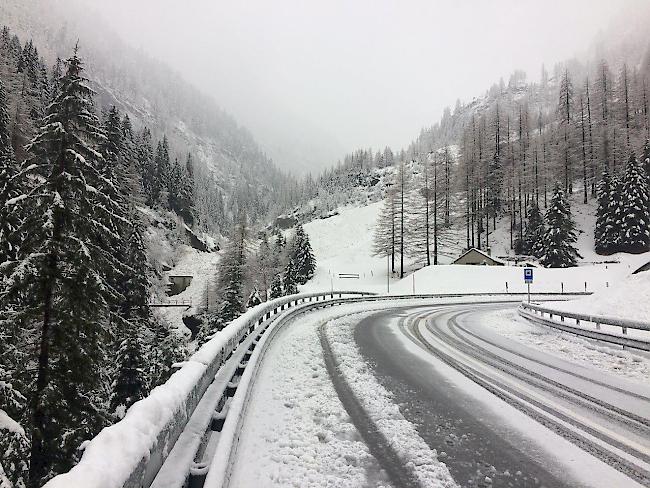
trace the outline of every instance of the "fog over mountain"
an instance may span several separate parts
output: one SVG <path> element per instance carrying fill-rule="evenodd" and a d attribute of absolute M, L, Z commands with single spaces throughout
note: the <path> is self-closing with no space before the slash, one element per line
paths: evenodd
<path fill-rule="evenodd" d="M 624 11 L 644 5 L 642 0 L 591 0 L 538 2 L 511 0 L 496 2 L 466 1 L 362 1 L 302 2 L 297 0 L 233 2 L 128 0 L 90 1 L 128 42 L 167 62 L 209 94 L 251 130 L 278 165 L 286 168 L 312 170 L 335 163 L 343 154 L 357 147 L 405 146 L 421 128 L 439 119 L 445 106 L 453 106 L 457 98 L 467 101 L 482 94 L 485 87 L 516 69 L 523 69 L 536 79 L 543 63 L 551 65 L 586 49 L 600 30 Z"/>

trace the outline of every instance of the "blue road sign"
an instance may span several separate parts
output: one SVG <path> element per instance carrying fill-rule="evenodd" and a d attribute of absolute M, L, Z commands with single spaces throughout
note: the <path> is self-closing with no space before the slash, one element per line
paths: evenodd
<path fill-rule="evenodd" d="M 525 283 L 529 284 L 533 282 L 533 268 L 524 268 L 524 279 Z"/>

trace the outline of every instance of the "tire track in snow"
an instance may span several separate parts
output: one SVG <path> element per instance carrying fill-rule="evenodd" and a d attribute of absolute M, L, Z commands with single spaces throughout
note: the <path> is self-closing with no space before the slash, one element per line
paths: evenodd
<path fill-rule="evenodd" d="M 372 454 L 386 471 L 395 486 L 407 488 L 422 488 L 413 469 L 405 465 L 392 447 L 388 440 L 378 428 L 363 407 L 344 377 L 339 368 L 325 331 L 327 322 L 318 326 L 318 333 L 323 351 L 323 355 L 327 370 L 336 392 L 340 400 L 356 428 L 363 438 Z"/>

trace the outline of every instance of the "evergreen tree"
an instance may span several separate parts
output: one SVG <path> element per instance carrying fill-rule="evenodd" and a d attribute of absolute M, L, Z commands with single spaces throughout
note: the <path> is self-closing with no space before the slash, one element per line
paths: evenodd
<path fill-rule="evenodd" d="M 298 224 L 296 227 L 293 245 L 292 258 L 295 267 L 296 279 L 296 283 L 303 285 L 310 279 L 313 277 L 316 266 L 316 263 L 309 240 L 309 236 L 306 234 L 302 225 Z"/>
<path fill-rule="evenodd" d="M 145 396 L 147 392 L 147 380 L 145 370 L 145 360 L 142 353 L 143 349 L 143 344 L 136 327 L 131 327 L 127 332 L 126 336 L 119 345 L 117 353 L 117 358 L 118 368 L 117 375 L 113 383 L 113 394 L 111 400 L 111 410 L 116 416 L 119 419 L 123 418 L 125 413 L 131 405 Z"/>
<path fill-rule="evenodd" d="M 168 204 L 170 209 L 183 218 L 188 225 L 192 225 L 194 221 L 193 208 L 193 181 L 186 168 L 192 166 L 191 156 L 188 156 L 188 161 L 185 167 L 181 166 L 177 159 L 172 166 L 168 176 Z"/>
<path fill-rule="evenodd" d="M 284 250 L 286 246 L 286 241 L 282 233 L 281 232 L 277 232 L 275 242 L 275 250 L 277 254 L 281 254 Z"/>
<path fill-rule="evenodd" d="M 534 200 L 533 200 L 528 212 L 528 219 L 525 233 L 523 239 L 523 254 L 524 254 L 540 258 L 544 255 L 544 239 L 545 231 L 544 220 L 538 207 Z"/>
<path fill-rule="evenodd" d="M 125 265 L 120 279 L 113 285 L 123 298 L 112 311 L 113 333 L 116 337 L 118 353 L 116 361 L 117 367 L 112 384 L 111 411 L 121 417 L 134 402 L 144 397 L 148 392 L 148 380 L 145 363 L 148 359 L 142 352 L 145 346 L 141 330 L 149 330 L 155 325 L 148 302 L 150 283 L 148 278 L 151 272 L 148 263 L 141 229 L 135 224 L 123 230 L 125 245 L 118 248 L 116 255 Z"/>
<path fill-rule="evenodd" d="M 31 386 L 29 435 L 31 439 L 29 486 L 40 485 L 54 474 L 70 469 L 75 459 L 74 453 L 83 440 L 93 437 L 108 421 L 106 413 L 96 398 L 102 385 L 101 366 L 106 356 L 104 348 L 108 338 L 107 315 L 109 305 L 120 298 L 108 281 L 107 275 L 123 268 L 113 256 L 112 249 L 120 243 L 116 230 L 123 219 L 123 210 L 106 190 L 113 186 L 99 173 L 104 162 L 98 148 L 104 137 L 92 105 L 93 92 L 82 75 L 83 65 L 76 52 L 66 63 L 66 73 L 61 80 L 60 93 L 50 106 L 41 128 L 27 148 L 32 157 L 24 163 L 23 183 L 35 185 L 21 202 L 24 217 L 18 230 L 21 236 L 20 257 L 6 282 L 0 301 L 0 309 L 14 302 L 8 320 L 34 327 L 37 347 L 35 380 Z M 30 296 L 28 300 L 16 302 L 20 296 Z"/>
<path fill-rule="evenodd" d="M 620 233 L 621 238 L 620 247 L 622 251 L 632 253 L 642 253 L 650 250 L 650 204 L 648 184 L 647 178 L 634 153 L 632 153 L 626 166 L 624 177 L 622 183 Z"/>
<path fill-rule="evenodd" d="M 283 276 L 283 281 L 284 295 L 290 295 L 298 293 L 297 285 L 298 283 L 297 269 L 293 258 L 290 258 L 285 268 Z"/>
<path fill-rule="evenodd" d="M 620 174 L 616 173 L 611 177 L 611 188 L 609 204 L 610 208 L 609 209 L 613 219 L 613 225 L 611 231 L 611 236 L 613 244 L 612 252 L 620 252 L 622 248 L 622 233 L 621 231 L 624 217 L 623 212 L 622 198 L 623 190 L 623 179 Z"/>
<path fill-rule="evenodd" d="M 270 299 L 275 299 L 280 297 L 284 295 L 283 291 L 282 282 L 282 277 L 280 274 L 276 274 L 271 285 Z"/>
<path fill-rule="evenodd" d="M 650 139 L 646 139 L 643 149 L 642 166 L 645 172 L 646 180 L 650 186 Z"/>
<path fill-rule="evenodd" d="M 154 201 L 160 204 L 167 204 L 168 197 L 167 194 L 169 188 L 170 176 L 171 170 L 172 170 L 170 158 L 168 141 L 165 135 L 162 140 L 158 144 L 155 157 L 155 165 L 156 171 L 155 176 L 154 197 Z"/>
<path fill-rule="evenodd" d="M 244 221 L 241 217 L 240 222 L 236 227 L 233 237 L 226 247 L 221 261 L 219 265 L 220 268 L 218 280 L 218 286 L 221 291 L 220 304 L 218 315 L 218 321 L 222 327 L 236 318 L 241 314 L 244 308 L 243 283 L 244 273 L 244 269 L 246 262 L 246 252 L 245 248 L 246 238 L 246 231 Z"/>
<path fill-rule="evenodd" d="M 598 204 L 596 212 L 596 221 L 594 233 L 595 243 L 595 251 L 601 255 L 607 255 L 615 252 L 615 248 L 618 238 L 618 231 L 615 222 L 614 207 L 611 202 L 612 194 L 612 180 L 606 166 L 602 173 L 602 177 L 597 186 L 597 198 Z"/>
<path fill-rule="evenodd" d="M 554 268 L 562 268 L 577 266 L 577 259 L 581 257 L 576 249 L 573 245 L 576 241 L 575 225 L 572 218 L 569 202 L 559 183 L 556 183 L 554 188 L 553 195 L 546 213 L 546 230 L 544 236 L 544 253 L 541 262 L 544 266 Z"/>
<path fill-rule="evenodd" d="M 262 302 L 259 291 L 256 287 L 249 295 L 249 296 L 246 303 L 246 308 L 249 309 L 254 307 L 262 303 Z"/>
<path fill-rule="evenodd" d="M 178 362 L 184 360 L 188 352 L 185 346 L 185 342 L 176 329 L 163 322 L 155 321 L 150 325 L 151 337 L 148 346 L 147 344 L 149 369 L 148 375 L 150 382 L 147 389 L 152 389 L 168 380 L 173 372 L 173 364 Z M 203 333 L 203 337 L 199 341 L 199 345 L 203 344 L 209 334 Z"/>
<path fill-rule="evenodd" d="M 122 124 L 119 113 L 116 107 L 112 106 L 106 115 L 103 126 L 105 137 L 100 146 L 101 151 L 104 157 L 102 171 L 103 176 L 110 181 L 115 181 L 119 171 L 118 167 L 121 163 L 121 159 L 123 151 L 123 145 Z"/>
<path fill-rule="evenodd" d="M 16 230 L 19 224 L 18 215 L 7 203 L 20 195 L 16 177 L 18 170 L 11 143 L 10 118 L 7 107 L 7 98 L 3 83 L 0 80 L 0 266 L 7 261 L 15 258 L 17 254 L 17 241 Z"/>
<path fill-rule="evenodd" d="M 137 154 L 138 168 L 142 176 L 142 182 L 146 205 L 151 207 L 154 206 L 159 196 L 159 189 L 156 182 L 156 162 L 154 156 L 154 151 L 152 145 L 152 136 L 150 130 L 145 127 L 141 132 L 138 138 L 137 145 Z"/>
<path fill-rule="evenodd" d="M 27 482 L 29 451 L 29 442 L 24 428 L 27 410 L 27 399 L 22 392 L 24 385 L 21 378 L 26 372 L 24 367 L 28 358 L 29 339 L 24 333 L 24 329 L 18 324 L 5 320 L 5 310 L 0 310 L 0 370 L 0 415 L 5 417 L 4 421 L 0 422 L 0 486 L 2 486 L 3 474 L 10 483 L 9 487 L 24 487 Z"/>

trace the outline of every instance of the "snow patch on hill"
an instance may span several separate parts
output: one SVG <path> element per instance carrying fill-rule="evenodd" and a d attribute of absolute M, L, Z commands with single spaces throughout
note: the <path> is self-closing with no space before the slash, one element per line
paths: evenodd
<path fill-rule="evenodd" d="M 210 282 L 215 278 L 217 271 L 217 265 L 221 257 L 220 253 L 212 252 L 201 252 L 189 246 L 183 245 L 180 249 L 176 264 L 171 271 L 164 273 L 165 277 L 177 275 L 192 276 L 192 280 L 189 286 L 181 293 L 169 298 L 181 302 L 192 303 L 187 307 L 161 307 L 156 309 L 159 316 L 165 320 L 180 332 L 189 335 L 189 331 L 182 320 L 184 316 L 197 314 L 199 310 L 205 307 L 207 290 Z"/>
<path fill-rule="evenodd" d="M 379 202 L 364 206 L 349 206 L 339 209 L 339 215 L 306 223 L 304 227 L 309 236 L 318 263 L 314 278 L 302 287 L 301 291 L 320 291 L 332 289 L 350 289 L 386 293 L 388 289 L 388 263 L 386 258 L 372 256 L 372 247 L 375 224 L 383 202 Z M 577 245 L 583 257 L 578 267 L 565 269 L 547 269 L 540 267 L 535 269 L 531 292 L 585 292 L 585 282 L 587 291 L 608 293 L 640 266 L 650 260 L 650 253 L 635 255 L 621 253 L 605 257 L 597 255 L 593 248 L 593 228 L 595 220 L 593 202 L 586 205 L 573 200 L 572 209 L 579 233 Z M 430 293 L 505 292 L 525 292 L 527 288 L 523 281 L 523 269 L 516 266 L 495 267 L 485 266 L 430 266 L 419 269 L 406 259 L 406 277 L 401 280 L 396 276 L 390 275 L 390 294 Z M 497 229 L 490 234 L 490 247 L 494 256 L 514 258 L 514 253 L 510 248 L 509 218 L 497 220 Z M 465 244 L 464 221 L 457 218 L 450 229 L 454 237 L 449 244 L 441 246 L 441 263 L 449 263 L 453 256 L 459 256 Z M 342 278 L 340 274 L 355 274 L 358 278 Z M 622 292 L 616 295 L 622 299 L 630 295 Z M 399 255 L 395 263 L 399 266 Z"/>
<path fill-rule="evenodd" d="M 596 315 L 612 316 L 648 322 L 650 318 L 650 272 L 646 271 L 628 277 L 610 289 L 603 290 L 590 296 L 581 298 L 565 304 L 557 304 L 552 307 L 559 310 Z M 647 253 L 639 257 L 644 258 L 646 262 L 650 261 L 650 257 Z"/>

